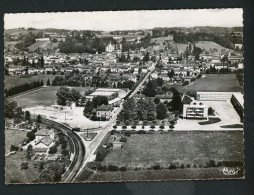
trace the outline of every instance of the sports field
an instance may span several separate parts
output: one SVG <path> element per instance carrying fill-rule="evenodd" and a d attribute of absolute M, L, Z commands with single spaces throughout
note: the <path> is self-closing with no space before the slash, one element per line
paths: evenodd
<path fill-rule="evenodd" d="M 132 134 L 131 136 L 123 146 L 123 148 L 113 149 L 102 163 L 104 165 L 110 165 L 124 166 L 128 168 L 134 168 L 138 167 L 143 168 L 147 168 L 156 165 L 166 168 L 172 163 L 177 165 L 186 164 L 199 166 L 200 165 L 206 165 L 211 160 L 215 160 L 216 162 L 223 161 L 230 161 L 243 162 L 243 131 L 236 131 L 234 132 L 169 132 L 166 134 L 154 133 L 156 134 Z"/>
<path fill-rule="evenodd" d="M 243 87 L 240 86 L 235 74 L 206 74 L 204 78 L 197 79 L 197 80 L 190 84 L 186 86 L 179 87 L 179 92 L 184 93 L 188 92 L 195 93 L 198 91 L 223 92 L 243 92 Z"/>

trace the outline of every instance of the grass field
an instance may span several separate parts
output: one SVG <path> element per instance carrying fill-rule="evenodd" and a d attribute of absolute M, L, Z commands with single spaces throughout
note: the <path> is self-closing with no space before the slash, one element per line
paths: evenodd
<path fill-rule="evenodd" d="M 182 86 L 178 87 L 179 91 L 179 92 L 184 93 L 188 92 L 195 93 L 198 91 L 223 92 L 243 92 L 243 87 L 240 86 L 235 74 L 206 74 L 204 78 L 198 79 L 189 85 L 185 86 Z"/>
<path fill-rule="evenodd" d="M 12 87 L 26 83 L 28 83 L 34 81 L 43 80 L 43 81 L 45 85 L 48 79 L 51 81 L 55 78 L 56 75 L 48 74 L 39 74 L 37 75 L 26 75 L 25 77 L 11 76 L 5 76 L 4 83 L 5 81 L 5 89 L 10 89 L 8 88 Z"/>
<path fill-rule="evenodd" d="M 219 179 L 226 178 L 236 178 L 243 177 L 243 168 L 240 168 L 240 170 L 238 174 L 233 176 L 231 175 L 227 176 L 222 173 L 218 168 L 189 168 L 185 169 L 179 169 L 171 170 L 167 169 L 157 170 L 142 170 L 122 172 L 98 172 L 94 174 L 91 175 L 88 180 L 91 182 L 96 182 L 101 181 L 99 182 L 107 181 L 107 182 L 126 181 L 159 180 L 165 180 L 198 179 L 206 179 L 221 178 Z"/>
<path fill-rule="evenodd" d="M 32 92 L 21 96 L 16 96 L 18 97 L 11 99 L 18 102 L 18 105 L 22 107 L 22 108 L 30 106 L 38 105 L 47 106 L 54 104 L 56 104 L 56 94 L 59 87 L 57 86 L 53 86 L 49 87 L 46 87 Z"/>
<path fill-rule="evenodd" d="M 140 135 L 142 134 L 133 134 L 121 148 L 112 150 L 102 163 L 103 165 L 107 165 L 111 164 L 119 166 L 119 167 L 124 166 L 128 168 L 138 167 L 147 168 L 157 164 L 163 167 L 168 167 L 171 163 L 178 164 L 189 164 L 203 165 L 210 161 L 208 160 L 223 161 L 236 161 L 243 162 L 243 133 L 239 131 L 235 132 L 169 132 L 166 134 L 158 134 L 160 133 Z"/>
<path fill-rule="evenodd" d="M 44 87 L 37 90 L 37 89 L 33 91 L 26 93 L 28 94 L 23 94 L 23 92 L 20 96 L 18 93 L 15 97 L 11 98 L 11 100 L 16 101 L 19 103 L 17 104 L 23 108 L 30 106 L 40 105 L 41 106 L 49 106 L 53 104 L 57 104 L 57 98 L 56 96 L 57 90 L 61 87 L 57 86 L 51 86 L 49 87 Z M 85 91 L 86 87 L 72 87 L 81 92 Z"/>
<path fill-rule="evenodd" d="M 10 151 L 10 147 L 12 144 L 16 146 L 19 146 L 20 142 L 25 138 L 26 138 L 27 131 L 26 133 L 26 131 L 14 130 L 6 129 L 5 132 L 5 153 L 9 153 Z"/>
<path fill-rule="evenodd" d="M 16 153 L 17 154 L 7 156 L 5 159 L 5 182 L 8 183 L 30 183 L 39 176 L 39 173 L 37 169 L 33 167 L 32 161 L 29 162 L 27 170 L 21 170 L 21 163 L 25 161 L 26 161 L 26 152 L 24 151 L 20 151 Z"/>

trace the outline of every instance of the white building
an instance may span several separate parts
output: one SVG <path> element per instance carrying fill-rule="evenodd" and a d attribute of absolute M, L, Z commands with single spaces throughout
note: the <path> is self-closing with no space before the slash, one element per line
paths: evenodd
<path fill-rule="evenodd" d="M 197 92 L 197 100 L 204 101 L 226 101 L 231 99 L 233 92 Z"/>
<path fill-rule="evenodd" d="M 193 100 L 195 101 L 193 101 L 189 104 L 184 104 L 183 107 L 183 118 L 206 118 L 207 120 L 208 116 L 208 107 L 201 102 L 197 101 Z"/>

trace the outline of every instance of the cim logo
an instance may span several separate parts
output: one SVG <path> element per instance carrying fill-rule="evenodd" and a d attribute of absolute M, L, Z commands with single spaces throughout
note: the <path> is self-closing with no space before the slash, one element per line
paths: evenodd
<path fill-rule="evenodd" d="M 223 172 L 224 175 L 237 175 L 240 169 L 238 167 L 236 168 L 231 168 L 226 167 L 222 168 L 219 168 L 219 170 Z"/>

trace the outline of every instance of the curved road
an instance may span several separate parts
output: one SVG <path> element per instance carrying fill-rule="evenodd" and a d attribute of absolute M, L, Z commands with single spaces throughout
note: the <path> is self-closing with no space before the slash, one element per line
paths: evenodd
<path fill-rule="evenodd" d="M 51 125 L 54 129 L 62 131 L 66 136 L 70 144 L 70 149 L 72 154 L 74 154 L 73 160 L 72 161 L 68 169 L 64 174 L 62 178 L 61 182 L 73 182 L 75 178 L 82 166 L 85 156 L 85 148 L 81 139 L 76 133 L 74 133 L 70 127 L 64 125 L 54 121 L 48 119 L 44 119 L 43 117 L 42 121 L 46 124 Z"/>

